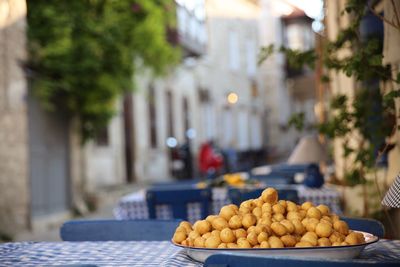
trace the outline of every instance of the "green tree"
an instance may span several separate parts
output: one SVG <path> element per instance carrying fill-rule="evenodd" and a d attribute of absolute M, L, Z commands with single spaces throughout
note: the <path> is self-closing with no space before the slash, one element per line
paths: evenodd
<path fill-rule="evenodd" d="M 382 65 L 383 53 L 383 40 L 374 35 L 362 36 L 360 32 L 360 28 L 362 21 L 370 11 L 374 13 L 373 7 L 368 6 L 368 1 L 360 0 L 347 0 L 345 8 L 341 13 L 350 17 L 350 23 L 348 27 L 341 30 L 336 39 L 332 41 L 324 40 L 325 47 L 323 52 L 319 55 L 316 50 L 302 51 L 293 50 L 283 47 L 276 49 L 273 45 L 263 48 L 260 53 L 260 63 L 265 60 L 274 52 L 283 52 L 292 68 L 301 68 L 306 65 L 310 68 L 314 68 L 316 59 L 321 56 L 325 71 L 341 72 L 350 77 L 354 77 L 356 81 L 355 98 L 351 100 L 344 94 L 338 94 L 333 97 L 330 107 L 330 113 L 326 121 L 315 126 L 320 132 L 330 139 L 341 138 L 343 145 L 344 157 L 347 163 L 344 177 L 344 185 L 351 186 L 362 185 L 364 201 L 364 216 L 369 216 L 369 198 L 366 187 L 368 182 L 366 175 L 375 172 L 377 158 L 380 154 L 384 153 L 388 146 L 384 146 L 386 137 L 392 134 L 396 126 L 394 99 L 400 96 L 400 88 L 395 88 L 395 90 L 385 95 L 383 90 L 379 89 L 381 84 L 394 81 L 398 86 L 400 82 L 400 72 L 393 76 L 389 65 Z M 295 114 L 288 122 L 299 129 L 304 126 L 302 114 Z M 351 50 L 351 54 L 345 57 L 338 56 L 343 49 Z M 375 14 L 391 25 L 400 30 L 400 26 L 395 22 L 387 21 L 378 14 Z M 329 76 L 322 76 L 322 82 L 329 82 Z"/>
<path fill-rule="evenodd" d="M 28 2 L 28 38 L 29 60 L 27 65 L 32 72 L 32 90 L 46 109 L 55 112 L 64 112 L 70 116 L 79 118 L 83 139 L 86 140 L 91 137 L 100 129 L 106 125 L 115 112 L 115 100 L 124 93 L 134 88 L 134 75 L 140 66 L 148 67 L 152 69 L 155 75 L 163 74 L 169 65 L 176 63 L 179 58 L 179 51 L 170 44 L 167 39 L 167 29 L 174 26 L 175 10 L 174 2 L 170 0 L 63 0 L 54 1 L 37 0 Z"/>

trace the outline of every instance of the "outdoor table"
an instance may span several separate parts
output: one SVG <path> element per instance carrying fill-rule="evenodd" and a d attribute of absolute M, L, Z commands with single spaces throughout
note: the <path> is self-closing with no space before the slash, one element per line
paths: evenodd
<path fill-rule="evenodd" d="M 310 201 L 315 204 L 324 204 L 330 207 L 331 211 L 338 214 L 342 213 L 339 203 L 340 203 L 340 192 L 335 189 L 335 188 L 327 186 L 317 189 L 309 188 L 303 185 L 285 185 L 284 187 L 288 189 L 295 189 L 298 193 L 300 203 Z M 149 219 L 147 204 L 145 198 L 146 190 L 142 190 L 122 197 L 119 201 L 113 211 L 114 215 L 116 219 Z M 228 196 L 228 187 L 216 187 L 212 189 L 212 199 L 211 210 L 212 214 L 218 214 L 222 207 L 231 203 L 231 202 Z M 190 203 L 188 206 L 188 217 L 191 222 L 201 219 L 201 207 L 199 203 Z M 160 205 L 156 207 L 156 213 L 157 219 L 173 219 L 172 210 L 166 205 Z"/>
<path fill-rule="evenodd" d="M 0 266 L 34 266 L 75 265 L 98 266 L 147 266 L 203 266 L 202 264 L 191 259 L 186 255 L 183 249 L 173 245 L 168 241 L 127 241 L 123 242 L 119 241 L 109 241 L 105 242 L 31 242 L 9 243 L 0 244 Z M 352 262 L 370 262 L 374 263 L 395 262 L 399 262 L 400 248 L 400 240 L 381 240 L 377 243 L 367 246 L 361 254 L 359 258 L 345 261 Z M 321 258 L 321 266 L 327 261 Z"/>

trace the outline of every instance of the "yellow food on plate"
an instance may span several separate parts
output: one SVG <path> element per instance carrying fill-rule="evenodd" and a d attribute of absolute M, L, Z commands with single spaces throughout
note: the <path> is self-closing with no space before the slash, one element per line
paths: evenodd
<path fill-rule="evenodd" d="M 238 206 L 232 204 L 222 207 L 218 215 L 210 215 L 203 220 L 196 221 L 193 225 L 186 221 L 180 223 L 171 240 L 176 244 L 188 247 L 220 249 L 255 248 L 316 247 L 358 245 L 366 242 L 362 233 L 352 231 L 345 221 L 340 220 L 339 216 L 330 212 L 329 206 L 323 205 L 314 206 L 312 202 L 305 202 L 299 205 L 291 201 L 279 200 L 277 190 L 273 188 L 266 188 L 258 198 L 246 200 Z"/>

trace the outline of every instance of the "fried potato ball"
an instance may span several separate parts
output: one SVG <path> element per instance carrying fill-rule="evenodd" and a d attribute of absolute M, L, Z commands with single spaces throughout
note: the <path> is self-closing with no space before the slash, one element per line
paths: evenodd
<path fill-rule="evenodd" d="M 210 215 L 206 217 L 206 221 L 208 221 L 211 225 L 212 223 L 212 221 L 217 218 L 219 217 L 216 215 Z"/>
<path fill-rule="evenodd" d="M 207 238 L 205 242 L 205 247 L 208 248 L 217 248 L 221 242 L 220 238 L 219 237 L 210 235 L 211 236 Z"/>
<path fill-rule="evenodd" d="M 297 220 L 302 220 L 302 217 L 299 212 L 293 211 L 289 211 L 286 216 L 287 219 L 290 220 L 299 219 Z"/>
<path fill-rule="evenodd" d="M 356 233 L 354 232 L 352 232 L 350 233 L 346 236 L 344 241 L 346 242 L 350 245 L 355 245 L 359 243 L 359 241 Z"/>
<path fill-rule="evenodd" d="M 312 247 L 314 246 L 310 243 L 306 241 L 301 241 L 297 243 L 296 243 L 295 247 Z"/>
<path fill-rule="evenodd" d="M 295 228 L 295 227 L 291 221 L 284 219 L 285 220 L 281 220 L 280 223 L 286 227 L 288 233 L 290 234 L 294 232 Z"/>
<path fill-rule="evenodd" d="M 243 216 L 242 223 L 243 227 L 246 229 L 250 227 L 251 226 L 255 225 L 257 221 L 257 218 L 252 214 L 246 214 Z"/>
<path fill-rule="evenodd" d="M 178 231 L 177 233 L 176 231 L 173 237 L 173 241 L 178 244 L 179 244 L 187 238 L 185 237 L 187 237 L 185 232 L 181 231 Z"/>
<path fill-rule="evenodd" d="M 237 213 L 239 208 L 238 206 L 234 204 L 229 204 L 231 205 L 227 205 L 236 211 Z"/>
<path fill-rule="evenodd" d="M 311 202 L 307 201 L 308 202 L 304 202 L 301 206 L 301 210 L 302 209 L 306 211 L 310 208 L 314 206 L 313 205 Z"/>
<path fill-rule="evenodd" d="M 278 214 L 274 214 L 272 218 L 273 221 L 279 222 L 285 219 L 285 216 L 283 214 L 277 213 Z"/>
<path fill-rule="evenodd" d="M 249 232 L 251 233 L 248 233 L 247 238 L 248 242 L 253 246 L 258 244 L 258 242 L 257 237 L 258 237 L 257 233 L 253 232 Z"/>
<path fill-rule="evenodd" d="M 211 233 L 209 232 L 204 234 L 201 236 L 205 239 L 206 239 L 211 236 Z"/>
<path fill-rule="evenodd" d="M 187 221 L 182 221 L 179 225 L 179 227 L 183 227 L 185 228 L 187 233 L 189 233 L 192 229 L 192 225 Z"/>
<path fill-rule="evenodd" d="M 317 243 L 318 238 L 316 234 L 313 232 L 308 232 L 306 233 L 302 236 L 301 241 L 305 241 L 308 242 L 314 246 L 316 246 L 318 242 Z"/>
<path fill-rule="evenodd" d="M 329 238 L 331 242 L 331 243 L 338 242 L 340 243 L 344 241 L 345 237 L 345 236 L 340 233 L 336 231 L 333 231 L 333 232 Z"/>
<path fill-rule="evenodd" d="M 317 242 L 318 244 L 318 246 L 331 246 L 331 244 L 330 240 L 326 237 L 321 237 L 323 238 L 319 238 Z"/>
<path fill-rule="evenodd" d="M 321 204 L 316 207 L 319 211 L 320 211 L 322 215 L 328 215 L 330 212 L 330 210 L 328 206 Z"/>
<path fill-rule="evenodd" d="M 189 238 L 196 239 L 198 237 L 200 237 L 200 234 L 194 230 L 190 232 L 188 236 Z"/>
<path fill-rule="evenodd" d="M 229 227 L 232 229 L 237 229 L 242 227 L 242 219 L 243 219 L 241 215 L 235 215 L 231 217 L 228 223 Z"/>
<path fill-rule="evenodd" d="M 248 208 L 252 210 L 255 206 L 254 201 L 253 203 L 253 199 L 248 199 L 250 200 L 247 200 L 241 203 L 239 209 L 242 207 L 244 207 Z"/>
<path fill-rule="evenodd" d="M 211 232 L 211 236 L 212 235 L 220 236 L 220 232 L 222 231 L 218 230 L 214 230 Z"/>
<path fill-rule="evenodd" d="M 182 241 L 181 244 L 181 245 L 186 246 L 190 246 L 189 243 L 188 239 L 186 239 Z"/>
<path fill-rule="evenodd" d="M 301 235 L 305 233 L 306 232 L 306 228 L 303 225 L 299 219 L 295 219 L 291 221 L 294 226 L 295 230 L 294 231 L 296 234 Z"/>
<path fill-rule="evenodd" d="M 240 207 L 238 213 L 242 215 L 248 214 L 252 212 L 252 209 L 248 207 Z"/>
<path fill-rule="evenodd" d="M 254 199 L 253 202 L 255 206 L 255 207 L 259 207 L 261 208 L 264 203 L 264 202 L 261 197 L 260 198 Z"/>
<path fill-rule="evenodd" d="M 301 218 L 302 219 L 304 219 L 306 216 L 307 211 L 302 209 L 298 210 L 298 211 Z"/>
<path fill-rule="evenodd" d="M 272 219 L 270 218 L 262 218 L 258 220 L 258 223 L 265 226 L 270 226 L 272 223 Z"/>
<path fill-rule="evenodd" d="M 236 237 L 234 233 L 231 229 L 227 228 L 224 228 L 220 233 L 220 238 L 222 242 L 227 243 L 232 243 L 236 241 Z"/>
<path fill-rule="evenodd" d="M 205 243 L 206 239 L 202 237 L 199 237 L 195 239 L 194 242 L 194 246 L 197 247 L 205 247 Z"/>
<path fill-rule="evenodd" d="M 282 236 L 288 233 L 288 232 L 285 226 L 282 224 L 278 222 L 275 222 L 271 224 L 271 228 L 274 233 L 278 236 Z"/>
<path fill-rule="evenodd" d="M 270 246 L 268 242 L 269 241 L 262 241 L 260 244 L 260 248 L 270 248 Z"/>
<path fill-rule="evenodd" d="M 199 233 L 201 235 L 203 234 L 211 231 L 211 225 L 208 221 L 204 220 L 201 220 L 196 222 L 193 227 L 195 231 Z"/>
<path fill-rule="evenodd" d="M 363 234 L 359 232 L 354 232 L 356 235 L 358 239 L 358 243 L 361 244 L 365 243 L 365 239 Z"/>
<path fill-rule="evenodd" d="M 298 208 L 296 204 L 297 203 L 295 203 L 291 201 L 286 201 L 286 208 L 287 212 L 295 212 L 299 209 Z"/>
<path fill-rule="evenodd" d="M 341 220 L 337 220 L 336 222 L 335 220 L 333 226 L 335 230 L 342 234 L 347 235 L 349 231 L 349 227 L 348 227 L 347 223 Z"/>
<path fill-rule="evenodd" d="M 296 238 L 292 235 L 285 235 L 280 238 L 283 243 L 285 247 L 294 247 L 297 242 Z"/>
<path fill-rule="evenodd" d="M 268 241 L 268 237 L 269 237 L 268 233 L 264 232 L 262 232 L 257 235 L 257 240 L 260 245 L 263 241 Z"/>
<path fill-rule="evenodd" d="M 285 208 L 286 210 L 287 206 L 286 200 L 279 200 L 278 203 L 279 204 Z"/>
<path fill-rule="evenodd" d="M 285 207 L 278 203 L 278 204 L 273 205 L 272 208 L 273 213 L 278 214 L 284 214 L 286 210 Z"/>
<path fill-rule="evenodd" d="M 332 221 L 333 222 L 341 220 L 340 219 L 340 217 L 338 215 L 334 214 L 333 213 L 330 217 Z"/>
<path fill-rule="evenodd" d="M 319 222 L 321 223 L 318 223 L 315 229 L 315 233 L 320 237 L 329 237 L 332 233 L 333 230 L 331 225 L 327 223 L 323 222 Z"/>
<path fill-rule="evenodd" d="M 262 232 L 267 232 L 268 234 L 268 228 L 266 226 L 260 225 L 256 225 L 254 228 L 254 232 L 257 232 L 255 233 L 260 234 Z"/>
<path fill-rule="evenodd" d="M 238 248 L 238 245 L 235 243 L 228 243 L 227 246 L 227 248 Z"/>
<path fill-rule="evenodd" d="M 307 216 L 309 218 L 315 218 L 319 220 L 320 218 L 321 220 L 322 215 L 319 209 L 318 209 L 314 207 L 310 207 L 307 211 L 306 217 Z"/>
<path fill-rule="evenodd" d="M 261 195 L 263 201 L 271 204 L 275 204 L 278 200 L 278 193 L 276 189 L 272 188 L 268 188 L 264 190 Z"/>
<path fill-rule="evenodd" d="M 227 221 L 229 221 L 231 217 L 233 217 L 237 213 L 235 209 L 230 206 L 226 206 L 222 207 L 220 211 L 219 216 L 223 218 Z"/>
<path fill-rule="evenodd" d="M 271 248 L 283 248 L 284 246 L 284 245 L 281 239 L 275 236 L 271 236 L 270 238 L 269 236 L 268 242 Z"/>
<path fill-rule="evenodd" d="M 261 207 L 255 207 L 252 212 L 253 215 L 257 217 L 255 218 L 261 218 L 262 214 L 262 210 Z"/>
<path fill-rule="evenodd" d="M 224 218 L 220 217 L 216 218 L 215 218 L 212 223 L 212 227 L 216 230 L 221 230 L 225 228 L 229 227 L 228 223 Z"/>
<path fill-rule="evenodd" d="M 265 213 L 271 213 L 272 211 L 272 207 L 271 203 L 266 202 L 266 204 L 265 202 L 262 206 L 262 211 L 263 215 Z"/>
<path fill-rule="evenodd" d="M 306 228 L 308 232 L 315 232 L 315 230 L 319 222 L 318 220 L 310 220 L 310 218 L 307 222 L 306 227 L 304 228 Z"/>
<path fill-rule="evenodd" d="M 227 248 L 227 244 L 226 243 L 223 243 L 219 244 L 217 248 L 220 249 L 226 249 Z"/>
<path fill-rule="evenodd" d="M 251 244 L 249 242 L 246 238 L 240 238 L 237 240 L 237 244 L 239 248 L 251 248 Z"/>
<path fill-rule="evenodd" d="M 182 226 L 178 226 L 175 231 L 176 232 L 182 231 L 186 234 L 188 234 L 187 230 L 188 229 Z"/>
<path fill-rule="evenodd" d="M 234 230 L 235 235 L 237 239 L 244 238 L 248 237 L 247 236 L 247 234 L 246 230 L 245 230 L 242 228 Z"/>

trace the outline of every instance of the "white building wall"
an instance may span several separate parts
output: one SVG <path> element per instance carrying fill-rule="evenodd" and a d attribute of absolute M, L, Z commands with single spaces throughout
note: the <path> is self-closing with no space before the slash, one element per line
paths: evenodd
<path fill-rule="evenodd" d="M 138 182 L 150 183 L 156 181 L 169 180 L 169 151 L 166 145 L 166 141 L 168 133 L 168 117 L 166 95 L 167 90 L 172 91 L 173 103 L 174 136 L 180 145 L 185 141 L 183 107 L 183 97 L 187 98 L 189 105 L 189 126 L 195 130 L 196 136 L 191 142 L 192 151 L 195 162 L 199 146 L 207 140 L 213 139 L 223 148 L 232 146 L 240 151 L 255 149 L 261 149 L 266 143 L 263 126 L 265 120 L 266 108 L 274 109 L 265 105 L 279 103 L 279 92 L 278 88 L 282 88 L 281 84 L 272 81 L 281 76 L 280 69 L 276 67 L 279 57 L 271 63 L 268 68 L 260 70 L 256 64 L 257 55 L 261 44 L 275 42 L 278 30 L 271 32 L 269 28 L 276 19 L 272 17 L 263 18 L 259 7 L 250 1 L 242 0 L 231 0 L 228 5 L 222 0 L 207 0 L 206 4 L 207 22 L 207 53 L 202 57 L 195 59 L 186 59 L 165 77 L 161 78 L 152 77 L 150 72 L 137 73 L 136 80 L 137 89 L 133 95 L 134 134 L 135 140 L 135 174 Z M 150 148 L 149 110 L 147 95 L 150 82 L 155 86 L 156 102 L 157 148 Z M 210 95 L 210 101 L 206 103 L 201 103 L 199 97 L 199 88 L 208 90 Z M 229 92 L 235 92 L 239 98 L 237 104 L 228 104 L 226 97 Z M 265 35 L 258 33 L 262 25 L 269 25 Z M 258 89 L 258 95 L 252 97 L 252 88 L 254 84 Z M 279 117 L 280 112 L 276 112 L 274 117 Z M 109 127 L 119 127 L 112 123 Z M 267 95 L 269 101 L 265 101 Z M 122 116 L 116 119 L 122 120 Z M 112 160 L 110 154 L 108 160 Z M 94 164 L 89 168 L 94 168 Z"/>

